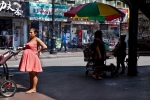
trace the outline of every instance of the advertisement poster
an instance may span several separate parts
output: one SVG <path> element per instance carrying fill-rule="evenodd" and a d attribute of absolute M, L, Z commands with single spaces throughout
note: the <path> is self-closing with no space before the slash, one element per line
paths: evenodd
<path fill-rule="evenodd" d="M 70 33 L 66 33 L 66 41 L 67 43 L 70 42 L 71 37 Z"/>
<path fill-rule="evenodd" d="M 17 41 L 18 41 L 18 37 L 19 31 L 17 28 L 15 31 L 15 36 L 14 40 Z"/>
<path fill-rule="evenodd" d="M 78 47 L 81 48 L 82 46 L 82 30 L 78 30 Z"/>
<path fill-rule="evenodd" d="M 58 48 L 58 50 L 61 46 L 61 38 L 56 38 L 56 48 Z"/>
<path fill-rule="evenodd" d="M 72 28 L 72 33 L 75 34 L 76 34 L 77 30 L 76 28 Z"/>
<path fill-rule="evenodd" d="M 120 23 L 120 29 L 121 35 L 126 35 L 128 32 L 128 23 Z"/>
<path fill-rule="evenodd" d="M 39 38 L 42 39 L 42 22 L 39 22 Z M 45 41 L 44 42 L 45 44 Z"/>
<path fill-rule="evenodd" d="M 87 30 L 82 30 L 82 44 L 86 44 L 88 42 L 88 38 L 87 40 L 88 37 L 87 34 Z"/>

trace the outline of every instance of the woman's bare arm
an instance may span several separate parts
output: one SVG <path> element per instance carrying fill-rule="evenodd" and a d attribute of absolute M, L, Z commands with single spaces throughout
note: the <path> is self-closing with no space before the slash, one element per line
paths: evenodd
<path fill-rule="evenodd" d="M 42 41 L 38 38 L 36 38 L 37 44 L 42 47 L 38 50 L 38 53 L 46 49 L 47 49 L 47 47 L 43 41 Z"/>
<path fill-rule="evenodd" d="M 24 47 L 17 47 L 17 50 L 24 50 L 26 48 Z"/>

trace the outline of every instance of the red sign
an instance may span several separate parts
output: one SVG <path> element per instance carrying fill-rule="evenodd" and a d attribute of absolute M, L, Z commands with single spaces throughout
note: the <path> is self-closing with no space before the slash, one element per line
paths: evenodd
<path fill-rule="evenodd" d="M 78 30 L 78 47 L 81 48 L 82 46 L 82 30 Z"/>
<path fill-rule="evenodd" d="M 128 24 L 126 23 L 121 23 L 120 26 L 121 26 L 121 30 L 128 30 Z"/>

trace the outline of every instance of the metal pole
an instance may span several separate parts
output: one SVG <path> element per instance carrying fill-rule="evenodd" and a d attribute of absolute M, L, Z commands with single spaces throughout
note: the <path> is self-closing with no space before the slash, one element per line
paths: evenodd
<path fill-rule="evenodd" d="M 56 48 L 56 43 L 55 30 L 55 15 L 54 17 L 55 7 L 54 9 L 55 0 L 52 0 L 52 34 L 51 43 L 51 47 L 50 54 L 56 54 L 57 53 Z"/>
<path fill-rule="evenodd" d="M 136 3 L 134 3 L 136 2 L 132 3 L 132 7 L 130 7 L 130 13 L 129 28 L 129 55 L 128 70 L 128 75 L 131 76 L 136 76 L 137 74 L 137 38 L 138 22 L 138 12 L 140 1 L 141 0 L 137 0 Z"/>

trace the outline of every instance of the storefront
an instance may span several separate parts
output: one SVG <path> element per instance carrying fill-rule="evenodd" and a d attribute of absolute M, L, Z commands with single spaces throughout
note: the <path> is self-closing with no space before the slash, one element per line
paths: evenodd
<path fill-rule="evenodd" d="M 56 31 L 55 32 L 56 38 L 60 38 L 61 36 L 61 24 L 62 22 L 66 22 L 67 20 L 64 16 L 64 11 L 65 13 L 68 9 L 69 8 L 65 5 L 61 5 L 55 4 L 55 14 L 54 12 L 55 16 L 55 28 L 56 29 L 52 29 L 52 4 L 37 3 L 33 2 L 29 2 L 30 14 L 29 12 L 30 27 L 39 29 L 39 38 L 40 38 L 49 46 L 50 46 L 50 42 L 52 35 L 51 37 L 52 30 Z"/>
<path fill-rule="evenodd" d="M 0 1 L 1 5 L 4 5 L 0 7 L 0 48 L 5 48 L 5 44 L 8 43 L 8 46 L 11 47 L 21 46 L 25 43 L 27 42 L 27 30 L 26 32 L 27 28 L 27 24 L 28 8 L 28 3 L 16 2 L 12 2 L 8 0 L 4 0 L 6 1 Z"/>
<path fill-rule="evenodd" d="M 89 39 L 92 35 L 93 31 L 95 28 L 96 27 L 97 27 L 94 21 L 75 20 L 69 20 L 69 22 L 63 24 L 63 29 L 66 33 L 67 37 L 67 42 L 69 47 L 69 42 L 70 42 L 74 39 L 72 38 L 76 38 L 76 39 L 78 46 L 79 47 L 83 46 L 81 45 L 90 42 L 88 41 Z"/>

